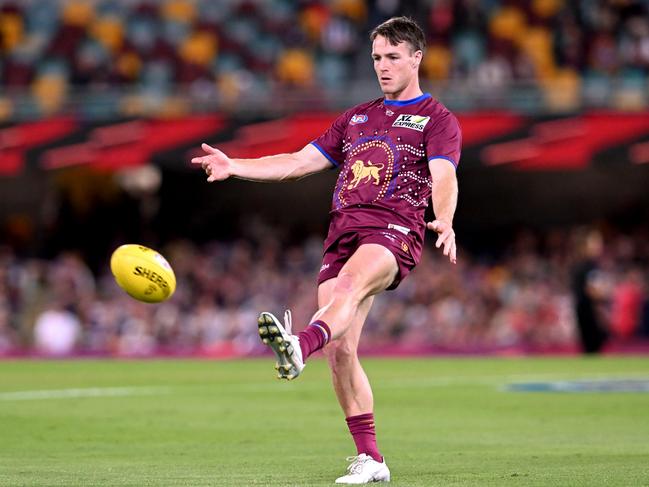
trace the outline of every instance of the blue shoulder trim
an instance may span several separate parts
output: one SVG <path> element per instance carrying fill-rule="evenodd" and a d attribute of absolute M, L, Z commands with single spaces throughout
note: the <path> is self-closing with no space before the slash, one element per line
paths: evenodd
<path fill-rule="evenodd" d="M 408 100 L 389 100 L 385 99 L 383 103 L 387 105 L 398 106 L 404 106 L 414 104 L 431 97 L 431 93 L 424 93 L 418 97 Z"/>
<path fill-rule="evenodd" d="M 312 141 L 311 144 L 331 162 L 336 168 L 339 167 L 339 163 L 338 163 L 321 147 L 314 141 Z"/>
<path fill-rule="evenodd" d="M 438 156 L 433 156 L 427 159 L 430 161 L 434 159 L 443 159 L 448 161 L 452 163 L 455 169 L 457 169 L 457 165 L 455 161 L 451 158 L 445 156 L 437 155 Z"/>

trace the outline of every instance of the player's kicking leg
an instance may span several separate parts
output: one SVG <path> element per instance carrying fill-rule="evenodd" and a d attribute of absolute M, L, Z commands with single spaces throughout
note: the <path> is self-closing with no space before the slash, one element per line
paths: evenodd
<path fill-rule="evenodd" d="M 344 335 L 352 324 L 363 300 L 384 290 L 392 283 L 398 269 L 394 255 L 383 246 L 376 244 L 366 244 L 360 246 L 343 267 L 335 279 L 335 284 L 331 288 L 330 301 L 321 303 L 310 324 L 298 335 L 291 335 L 290 313 L 285 314 L 285 326 L 275 316 L 267 312 L 261 313 L 258 320 L 258 329 L 261 340 L 272 349 L 277 358 L 278 378 L 293 379 L 301 373 L 308 357 L 316 351 L 321 349 L 330 341 Z"/>

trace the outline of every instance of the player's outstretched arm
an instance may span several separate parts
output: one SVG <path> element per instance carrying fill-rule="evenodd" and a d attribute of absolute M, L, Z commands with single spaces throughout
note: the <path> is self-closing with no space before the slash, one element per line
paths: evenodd
<path fill-rule="evenodd" d="M 435 245 L 439 249 L 443 244 L 443 251 L 444 255 L 448 256 L 451 262 L 455 264 L 457 260 L 456 257 L 457 252 L 455 238 L 455 234 L 452 225 L 453 219 L 457 204 L 458 192 L 458 186 L 455 169 L 451 163 L 445 159 L 432 159 L 429 163 L 429 167 L 432 177 L 432 198 L 433 208 L 436 219 L 432 222 L 427 222 L 427 228 L 434 231 L 439 235 Z"/>
<path fill-rule="evenodd" d="M 331 168 L 332 165 L 324 155 L 313 146 L 309 144 L 299 151 L 294 153 L 273 155 L 254 159 L 242 159 L 230 158 L 221 151 L 204 143 L 201 147 L 207 155 L 196 157 L 190 161 L 194 164 L 200 164 L 207 175 L 207 182 L 221 181 L 231 177 L 262 182 L 295 180 Z"/>

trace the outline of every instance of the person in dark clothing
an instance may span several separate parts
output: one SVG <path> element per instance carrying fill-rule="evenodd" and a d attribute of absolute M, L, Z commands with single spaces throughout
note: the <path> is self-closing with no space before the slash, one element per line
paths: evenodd
<path fill-rule="evenodd" d="M 595 354 L 601 352 L 608 338 L 608 333 L 601 321 L 599 307 L 606 294 L 606 285 L 598 261 L 602 254 L 603 248 L 602 236 L 596 231 L 589 231 L 580 237 L 579 242 L 581 258 L 575 266 L 572 272 L 572 287 L 578 332 L 582 351 L 587 354 Z"/>

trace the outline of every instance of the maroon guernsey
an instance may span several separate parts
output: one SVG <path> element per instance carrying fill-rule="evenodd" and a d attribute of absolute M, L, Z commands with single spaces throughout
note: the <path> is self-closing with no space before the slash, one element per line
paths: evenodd
<path fill-rule="evenodd" d="M 420 257 L 425 229 L 424 213 L 430 201 L 432 184 L 428 161 L 435 158 L 445 159 L 456 167 L 460 159 L 461 132 L 456 117 L 428 93 L 414 99 L 402 101 L 378 99 L 356 106 L 339 116 L 325 133 L 312 143 L 340 172 L 334 193 L 329 234 L 325 243 L 325 253 L 343 234 L 374 229 L 386 235 L 406 236 L 410 253 L 416 264 Z"/>

